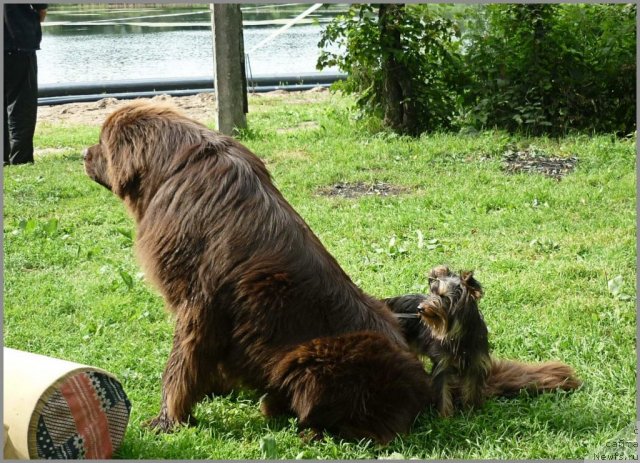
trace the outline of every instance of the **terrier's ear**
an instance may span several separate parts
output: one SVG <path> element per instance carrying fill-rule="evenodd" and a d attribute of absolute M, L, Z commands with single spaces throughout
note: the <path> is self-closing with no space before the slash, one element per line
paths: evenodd
<path fill-rule="evenodd" d="M 479 300 L 483 295 L 483 290 L 480 284 L 473 276 L 473 271 L 461 271 L 460 276 L 462 283 L 467 289 L 472 298 Z"/>
<path fill-rule="evenodd" d="M 443 265 L 438 266 L 431 269 L 428 275 L 428 279 L 430 290 L 434 293 L 439 285 L 438 280 L 452 275 L 451 271 L 447 266 Z"/>
<path fill-rule="evenodd" d="M 449 268 L 445 265 L 440 265 L 431 269 L 429 273 L 429 280 L 434 279 L 443 278 L 452 275 L 452 274 Z"/>

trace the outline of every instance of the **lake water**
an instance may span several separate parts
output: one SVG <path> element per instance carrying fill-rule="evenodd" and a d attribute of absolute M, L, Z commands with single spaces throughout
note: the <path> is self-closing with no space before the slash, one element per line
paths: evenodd
<path fill-rule="evenodd" d="M 208 5 L 196 5 L 187 7 L 145 6 L 130 8 L 118 8 L 105 5 L 51 5 L 43 29 L 43 40 L 38 54 L 39 80 L 41 84 L 150 78 L 200 77 L 213 75 L 213 59 L 210 10 Z M 323 25 L 346 9 L 346 5 L 332 5 L 322 7 L 263 47 L 249 54 L 250 71 L 254 75 L 317 72 L 315 66 L 319 52 L 318 43 Z M 311 6 L 298 4 L 280 5 L 243 5 L 245 53 L 286 23 Z"/>

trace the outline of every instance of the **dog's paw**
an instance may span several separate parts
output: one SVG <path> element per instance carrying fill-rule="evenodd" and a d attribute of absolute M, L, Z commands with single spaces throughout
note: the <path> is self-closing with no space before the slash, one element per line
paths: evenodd
<path fill-rule="evenodd" d="M 306 428 L 299 431 L 298 436 L 303 442 L 308 443 L 315 442 L 323 440 L 324 436 L 323 431 L 315 429 L 310 428 Z"/>
<path fill-rule="evenodd" d="M 446 399 L 448 400 L 442 400 L 438 405 L 438 412 L 440 417 L 445 418 L 449 418 L 453 416 L 455 411 L 455 408 L 450 398 Z"/>
<path fill-rule="evenodd" d="M 154 432 L 159 433 L 170 433 L 175 432 L 181 423 L 171 419 L 165 414 L 161 413 L 161 414 L 154 418 L 147 421 L 143 424 L 144 427 Z"/>
<path fill-rule="evenodd" d="M 175 429 L 175 423 L 171 421 L 165 419 L 161 417 L 157 417 L 147 421 L 143 423 L 143 427 L 151 431 L 158 433 L 172 433 Z"/>

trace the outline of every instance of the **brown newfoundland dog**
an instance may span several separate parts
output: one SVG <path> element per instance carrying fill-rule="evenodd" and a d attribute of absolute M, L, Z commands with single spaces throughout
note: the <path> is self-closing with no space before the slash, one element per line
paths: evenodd
<path fill-rule="evenodd" d="M 223 394 L 240 385 L 268 393 L 261 406 L 264 414 L 291 413 L 298 417 L 300 426 L 349 438 L 371 438 L 384 443 L 409 430 L 415 418 L 431 401 L 430 379 L 418 357 L 410 352 L 396 319 L 384 303 L 364 293 L 351 280 L 273 184 L 263 162 L 234 139 L 215 132 L 165 106 L 136 102 L 118 108 L 104 122 L 98 143 L 85 152 L 86 174 L 121 198 L 137 222 L 136 250 L 147 277 L 161 292 L 176 322 L 172 349 L 163 376 L 161 413 L 150 424 L 164 432 L 188 420 L 193 405 L 207 394 Z"/>
<path fill-rule="evenodd" d="M 136 248 L 147 277 L 160 290 L 176 322 L 173 346 L 163 376 L 161 413 L 149 424 L 163 432 L 189 420 L 192 406 L 206 395 L 228 393 L 233 387 L 246 386 L 266 393 L 260 408 L 267 415 L 286 413 L 297 415 L 300 427 L 331 432 L 348 439 L 371 438 L 383 444 L 409 430 L 419 412 L 436 402 L 430 379 L 417 355 L 409 350 L 405 334 L 387 304 L 362 292 L 351 280 L 273 184 L 263 162 L 234 139 L 215 132 L 165 106 L 136 102 L 118 108 L 104 122 L 98 143 L 85 151 L 86 174 L 121 198 L 137 222 Z M 520 364 L 499 361 L 492 364 L 487 395 L 503 395 L 544 379 L 563 384 L 567 377 L 546 367 L 523 377 Z"/>

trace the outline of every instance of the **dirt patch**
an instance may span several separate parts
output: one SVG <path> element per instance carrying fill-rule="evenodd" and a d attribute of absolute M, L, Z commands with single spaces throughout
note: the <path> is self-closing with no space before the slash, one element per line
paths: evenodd
<path fill-rule="evenodd" d="M 559 180 L 568 174 L 574 171 L 578 160 L 576 157 L 554 157 L 549 155 L 541 150 L 534 148 L 530 148 L 526 150 L 509 150 L 503 155 L 504 161 L 504 170 L 509 173 L 539 173 L 553 178 Z"/>
<path fill-rule="evenodd" d="M 96 102 L 78 103 L 38 107 L 38 123 L 71 125 L 75 124 L 94 125 L 100 125 L 112 111 L 132 100 L 120 100 L 113 98 L 104 98 Z M 180 97 L 173 97 L 169 95 L 159 95 L 152 98 L 140 98 L 144 101 L 161 101 L 173 104 L 183 111 L 188 116 L 203 123 L 214 121 L 216 116 L 215 94 L 211 93 L 202 93 L 196 95 Z M 300 104 L 323 100 L 329 98 L 330 93 L 324 89 L 312 89 L 304 92 L 294 92 L 278 91 L 249 95 L 249 111 L 259 110 L 260 102 L 271 99 L 285 102 L 289 104 Z M 308 129 L 314 127 L 303 127 Z"/>
<path fill-rule="evenodd" d="M 92 125 L 101 125 L 109 114 L 132 100 L 120 100 L 113 98 L 105 98 L 95 102 L 77 103 L 49 106 L 39 106 L 38 111 L 38 123 L 73 125 L 77 124 Z M 169 95 L 159 95 L 152 98 L 141 98 L 140 100 L 147 101 L 166 102 L 175 105 L 190 117 L 203 122 L 215 120 L 215 100 L 212 94 L 203 94 L 181 97 L 173 97 Z"/>
<path fill-rule="evenodd" d="M 406 192 L 406 188 L 382 182 L 378 182 L 371 184 L 361 182 L 353 183 L 345 183 L 341 182 L 330 186 L 319 189 L 318 194 L 326 196 L 349 198 L 356 198 L 364 196 L 395 196 Z"/>

